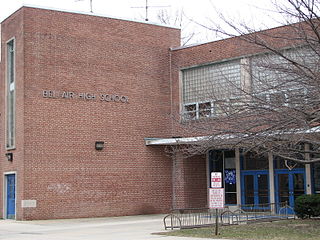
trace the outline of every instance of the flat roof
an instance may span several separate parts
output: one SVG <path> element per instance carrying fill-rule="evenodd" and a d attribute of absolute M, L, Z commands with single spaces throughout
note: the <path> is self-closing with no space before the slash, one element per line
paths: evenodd
<path fill-rule="evenodd" d="M 73 13 L 77 14 L 94 16 L 98 17 L 109 18 L 119 20 L 127 21 L 145 24 L 153 25 L 163 27 L 178 29 L 180 29 L 179 27 L 163 24 L 158 23 L 154 22 L 150 22 L 141 20 L 136 20 L 128 18 L 118 17 L 104 14 L 79 11 L 64 9 L 49 7 L 37 5 L 28 4 L 24 4 L 21 6 L 10 14 L 10 15 L 1 21 L 2 22 L 6 20 L 8 18 L 14 13 L 18 11 L 22 8 L 24 7 L 31 8 L 47 10 L 64 12 L 69 13 Z"/>

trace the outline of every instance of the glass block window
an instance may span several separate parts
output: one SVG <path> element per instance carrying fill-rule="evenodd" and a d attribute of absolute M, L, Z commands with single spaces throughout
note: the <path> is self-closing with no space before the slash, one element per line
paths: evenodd
<path fill-rule="evenodd" d="M 317 54 L 314 53 L 312 49 L 305 47 L 289 49 L 283 51 L 282 53 L 286 58 L 280 56 L 275 54 L 262 54 L 251 58 L 252 83 L 253 91 L 258 94 L 265 92 L 278 90 L 282 91 L 290 89 L 297 89 L 310 88 L 309 84 L 308 86 L 309 81 L 304 82 L 303 80 L 306 76 L 304 72 L 299 69 L 301 68 L 295 68 L 293 64 L 289 61 L 287 59 L 289 59 L 299 63 L 303 66 L 307 66 L 315 71 L 315 72 L 320 70 L 320 60 Z"/>
<path fill-rule="evenodd" d="M 262 54 L 251 58 L 252 85 L 253 93 L 255 93 L 255 102 L 259 104 L 264 104 L 265 107 L 277 108 L 283 106 L 288 106 L 296 108 L 303 107 L 314 94 L 314 90 L 317 89 L 317 86 L 313 86 L 310 83 L 308 70 L 302 71 L 300 66 L 306 66 L 316 72 L 320 70 L 320 60 L 318 56 L 311 48 L 304 47 L 283 50 L 282 55 L 286 58 L 275 54 Z M 285 58 L 292 60 L 300 64 L 298 68 L 295 68 L 293 64 Z"/>
<path fill-rule="evenodd" d="M 192 120 L 206 118 L 224 114 L 229 111 L 230 104 L 236 103 L 236 97 L 240 95 L 240 60 L 234 60 L 232 61 L 220 63 L 204 66 L 187 69 L 182 71 L 183 91 L 183 114 L 185 120 Z"/>
<path fill-rule="evenodd" d="M 227 99 L 233 96 L 239 96 L 240 90 L 240 59 L 231 61 L 204 66 L 187 69 L 182 71 L 183 93 L 183 103 L 186 104 L 200 102 L 206 102 L 212 100 L 223 99 Z"/>
<path fill-rule="evenodd" d="M 263 55 L 256 56 L 251 59 L 252 75 L 252 88 L 255 93 L 262 93 L 276 89 L 280 89 L 282 79 L 285 79 L 287 76 L 282 72 L 277 70 L 276 64 L 279 68 L 285 66 L 285 61 L 278 56 L 273 54 L 265 54 Z"/>

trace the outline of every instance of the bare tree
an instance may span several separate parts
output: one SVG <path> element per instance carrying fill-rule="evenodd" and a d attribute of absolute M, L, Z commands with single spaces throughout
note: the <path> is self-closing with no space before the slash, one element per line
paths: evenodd
<path fill-rule="evenodd" d="M 190 44 L 190 42 L 194 40 L 197 34 L 195 30 L 193 29 L 191 30 L 188 26 L 193 24 L 193 23 L 190 19 L 186 17 L 184 12 L 183 9 L 177 10 L 172 14 L 167 9 L 163 9 L 159 11 L 157 16 L 158 20 L 160 23 L 174 26 L 181 28 L 182 34 L 181 38 L 182 46 L 184 46 L 188 44 Z"/>
<path fill-rule="evenodd" d="M 185 107 L 182 128 L 192 135 L 200 135 L 204 136 L 190 141 L 187 149 L 184 142 L 183 152 L 188 155 L 203 153 L 212 148 L 239 148 L 260 153 L 269 152 L 286 160 L 297 162 L 308 163 L 320 161 L 320 8 L 320 0 L 288 0 L 283 4 L 274 1 L 275 11 L 284 18 L 284 26 L 267 30 L 254 29 L 244 22 L 233 22 L 221 15 L 225 27 L 215 25 L 204 26 L 225 36 L 237 38 L 241 46 L 247 48 L 250 55 L 240 61 L 240 67 L 245 80 L 241 82 L 235 82 L 233 78 L 227 75 L 221 70 L 220 74 L 224 79 L 223 83 L 214 83 L 206 88 L 206 93 L 202 92 L 203 102 L 209 100 L 215 104 L 199 105 L 197 111 L 192 111 L 192 105 Z M 226 25 L 230 31 L 226 31 Z"/>

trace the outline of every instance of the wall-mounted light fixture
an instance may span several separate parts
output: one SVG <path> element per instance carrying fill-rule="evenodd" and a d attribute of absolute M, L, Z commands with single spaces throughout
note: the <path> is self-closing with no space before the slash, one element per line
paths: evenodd
<path fill-rule="evenodd" d="M 104 146 L 104 142 L 102 141 L 96 141 L 95 144 L 95 149 L 98 150 L 103 150 Z"/>
<path fill-rule="evenodd" d="M 5 155 L 8 161 L 13 161 L 13 153 L 6 153 Z"/>

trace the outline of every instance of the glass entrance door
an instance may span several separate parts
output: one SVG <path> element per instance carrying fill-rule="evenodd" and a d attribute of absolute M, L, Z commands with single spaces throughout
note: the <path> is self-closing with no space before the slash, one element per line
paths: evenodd
<path fill-rule="evenodd" d="M 293 202 L 299 196 L 305 194 L 305 178 L 304 173 L 294 173 L 293 176 Z"/>
<path fill-rule="evenodd" d="M 303 169 L 297 169 L 295 170 L 277 170 L 276 173 L 276 201 L 278 206 L 282 205 L 283 203 L 287 203 L 289 206 L 293 208 L 295 199 L 299 196 L 305 194 L 305 174 Z"/>
<path fill-rule="evenodd" d="M 278 200 L 277 202 L 281 203 L 285 203 L 285 202 L 289 203 L 290 198 L 289 193 L 289 175 L 287 174 L 278 174 Z"/>
<path fill-rule="evenodd" d="M 242 205 L 250 205 L 250 208 L 264 208 L 263 204 L 268 204 L 269 202 L 269 189 L 268 172 L 266 171 L 243 171 L 242 174 L 242 182 L 241 180 L 242 186 Z"/>

